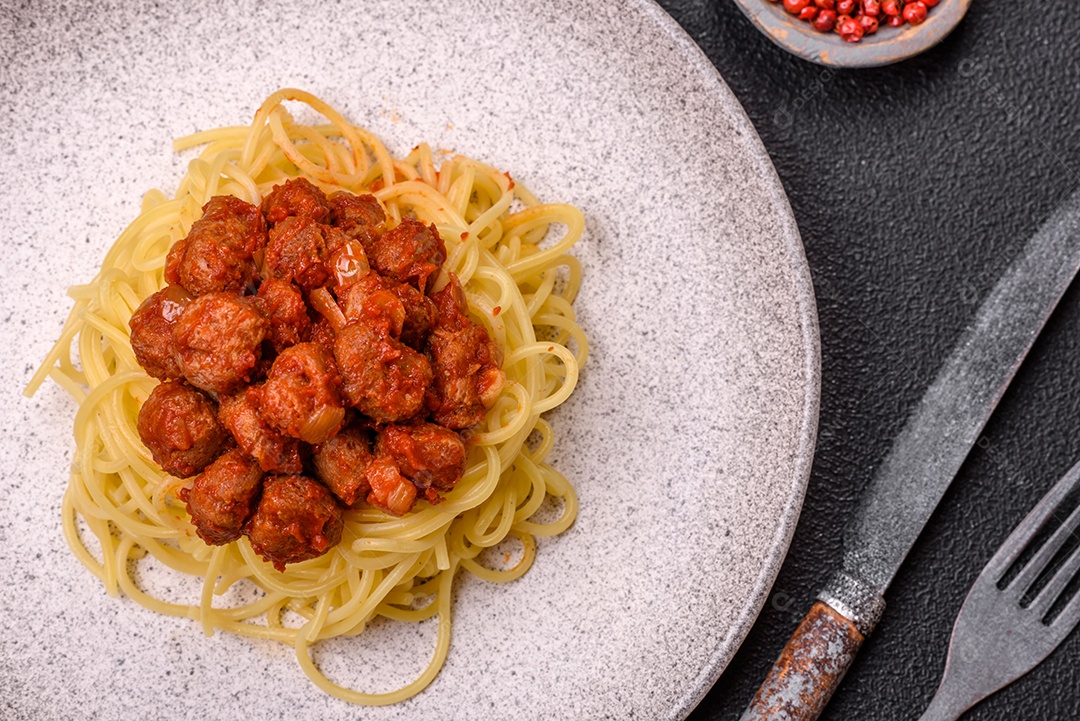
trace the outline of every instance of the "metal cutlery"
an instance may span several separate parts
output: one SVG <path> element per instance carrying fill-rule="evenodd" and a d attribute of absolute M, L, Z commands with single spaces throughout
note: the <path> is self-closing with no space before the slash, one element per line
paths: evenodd
<path fill-rule="evenodd" d="M 886 590 L 961 466 L 1022 361 L 1080 266 L 1080 194 L 1079 190 L 1068 197 L 1031 238 L 988 295 L 903 428 L 869 484 L 843 534 L 845 549 L 841 569 L 827 582 L 805 618 L 797 628 L 742 717 L 742 721 L 808 721 L 818 717 L 884 611 Z"/>
<path fill-rule="evenodd" d="M 942 683 L 920 721 L 953 721 L 978 702 L 1016 680 L 1039 664 L 1073 631 L 1080 619 L 1080 597 L 1075 586 L 1080 579 L 1080 536 L 1076 536 L 1080 520 L 1080 462 L 1063 477 L 1017 527 L 984 568 L 967 597 L 955 622 Z"/>

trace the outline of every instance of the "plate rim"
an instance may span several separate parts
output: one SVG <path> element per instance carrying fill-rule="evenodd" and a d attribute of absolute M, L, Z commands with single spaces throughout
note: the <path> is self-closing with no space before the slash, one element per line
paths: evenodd
<path fill-rule="evenodd" d="M 678 47 L 688 62 L 727 111 L 758 167 L 759 177 L 767 188 L 769 201 L 778 212 L 777 219 L 783 231 L 786 262 L 793 281 L 805 357 L 804 371 L 807 382 L 803 394 L 802 417 L 794 460 L 795 471 L 789 481 L 787 497 L 762 567 L 752 587 L 751 597 L 721 643 L 710 653 L 707 663 L 688 687 L 680 704 L 673 709 L 672 718 L 683 719 L 701 702 L 727 668 L 756 621 L 786 557 L 799 519 L 809 480 L 815 449 L 820 407 L 821 361 L 820 336 L 815 295 L 809 266 L 796 220 L 778 174 L 764 144 L 741 103 L 703 50 L 671 15 L 654 0 L 639 0 L 643 8 Z"/>

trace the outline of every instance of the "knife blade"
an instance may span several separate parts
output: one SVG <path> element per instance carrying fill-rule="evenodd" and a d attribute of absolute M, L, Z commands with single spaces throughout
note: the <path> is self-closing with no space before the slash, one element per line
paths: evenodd
<path fill-rule="evenodd" d="M 742 721 L 816 719 L 885 609 L 884 594 L 971 449 L 1042 328 L 1080 268 L 1080 191 L 1076 191 L 1060 204 L 1013 261 L 984 301 L 910 416 L 866 488 L 844 532 L 843 566 L 824 586 L 815 604 L 796 630 L 743 717 Z"/>

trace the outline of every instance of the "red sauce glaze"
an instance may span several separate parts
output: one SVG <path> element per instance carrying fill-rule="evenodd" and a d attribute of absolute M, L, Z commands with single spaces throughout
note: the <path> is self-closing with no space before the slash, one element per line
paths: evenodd
<path fill-rule="evenodd" d="M 324 318 L 320 316 L 313 324 L 311 328 L 311 342 L 321 345 L 327 356 L 334 357 L 334 347 L 336 335 L 330 323 Z"/>
<path fill-rule="evenodd" d="M 372 488 L 366 499 L 368 503 L 396 515 L 403 515 L 411 509 L 417 497 L 417 487 L 402 475 L 401 471 L 389 456 L 378 456 L 366 467 L 366 476 Z"/>
<path fill-rule="evenodd" d="M 435 226 L 408 219 L 387 230 L 385 212 L 375 196 L 336 192 L 328 196 L 312 182 L 298 178 L 275 187 L 258 208 L 233 197 L 213 197 L 187 237 L 177 242 L 168 254 L 165 275 L 170 285 L 144 302 L 131 318 L 131 343 L 137 359 L 149 374 L 164 380 L 140 410 L 139 434 L 165 472 L 195 480 L 180 493 L 198 535 L 208 544 L 225 544 L 246 534 L 257 552 L 277 568 L 321 555 L 341 540 L 343 509 L 368 504 L 400 516 L 410 511 L 419 497 L 435 504 L 460 481 L 466 466 L 466 445 L 456 431 L 480 422 L 504 385 L 500 351 L 482 326 L 469 319 L 465 296 L 456 278 L 437 294 L 427 292 L 447 256 Z"/>
<path fill-rule="evenodd" d="M 306 292 L 325 285 L 330 277 L 327 261 L 329 254 L 327 247 L 327 237 L 329 227 L 303 216 L 290 216 L 274 226 L 270 231 L 264 266 L 267 276 L 295 283 Z"/>
<path fill-rule="evenodd" d="M 446 491 L 452 489 L 463 476 L 466 465 L 466 451 L 464 443 L 458 434 L 440 425 L 424 422 L 405 425 L 388 425 L 379 432 L 376 447 L 376 455 L 389 457 L 400 470 L 402 475 L 409 479 L 420 490 Z M 431 500 L 438 499 L 437 493 L 433 493 Z"/>
<path fill-rule="evenodd" d="M 349 403 L 376 421 L 383 423 L 402 421 L 416 416 L 422 409 L 426 391 L 432 379 L 431 365 L 424 356 L 390 336 L 386 323 L 358 321 L 347 325 L 337 336 L 334 351 L 344 384 L 342 390 Z"/>
<path fill-rule="evenodd" d="M 377 273 L 370 273 L 351 286 L 341 295 L 344 315 L 348 321 L 358 321 L 364 314 L 364 303 L 378 291 L 390 291 L 400 302 L 404 311 L 400 332 L 394 336 L 413 349 L 421 350 L 434 324 L 437 312 L 434 302 L 412 285 L 396 283 L 381 276 Z"/>

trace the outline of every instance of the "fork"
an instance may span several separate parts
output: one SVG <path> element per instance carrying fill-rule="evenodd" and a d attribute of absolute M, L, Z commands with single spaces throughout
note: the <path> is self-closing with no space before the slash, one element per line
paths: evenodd
<path fill-rule="evenodd" d="M 919 721 L 953 721 L 978 702 L 1016 680 L 1044 660 L 1069 634 L 1080 620 L 1080 593 L 1076 593 L 1062 608 L 1063 595 L 1080 571 L 1080 549 L 1075 547 L 1077 528 L 1080 523 L 1080 505 L 1068 512 L 1066 501 L 1075 501 L 1080 491 L 1080 466 L 1079 462 L 1054 486 L 1013 532 L 988 563 L 972 587 L 955 623 L 942 681 L 932 701 Z M 1054 519 L 1062 524 L 1040 548 L 1035 541 Z M 1032 556 L 1022 567 L 1019 562 L 1024 556 Z M 1072 538 L 1074 547 L 1062 552 Z"/>

